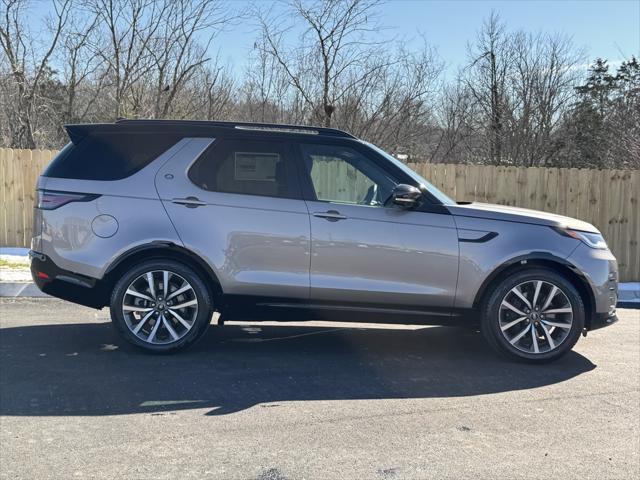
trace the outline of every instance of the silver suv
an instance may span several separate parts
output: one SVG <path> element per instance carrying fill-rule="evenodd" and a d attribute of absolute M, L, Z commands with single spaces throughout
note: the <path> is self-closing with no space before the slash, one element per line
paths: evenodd
<path fill-rule="evenodd" d="M 479 327 L 492 348 L 513 358 L 535 362 L 554 360 L 571 349 L 581 334 L 616 322 L 617 263 L 597 229 L 588 223 L 547 213 L 495 205 L 454 202 L 389 154 L 344 132 L 325 128 L 215 122 L 126 120 L 108 124 L 66 126 L 71 141 L 40 176 L 31 255 L 33 279 L 43 292 L 97 309 L 109 305 L 114 326 L 130 343 L 154 352 L 176 351 L 192 344 L 206 331 L 215 310 L 223 320 L 296 320 L 315 319 Z"/>

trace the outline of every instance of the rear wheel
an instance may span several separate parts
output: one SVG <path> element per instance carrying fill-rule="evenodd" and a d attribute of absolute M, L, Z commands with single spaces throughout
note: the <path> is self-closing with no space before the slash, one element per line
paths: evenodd
<path fill-rule="evenodd" d="M 489 344 L 497 351 L 511 358 L 534 363 L 542 363 L 552 361 L 562 356 L 572 349 L 584 327 L 585 319 L 585 307 L 579 293 L 569 281 L 554 271 L 546 269 L 538 268 L 517 272 L 501 280 L 488 296 L 482 307 L 482 331 Z"/>
<path fill-rule="evenodd" d="M 188 347 L 204 334 L 210 322 L 213 311 L 213 307 L 209 292 L 201 278 L 189 267 L 172 260 L 152 260 L 133 267 L 116 284 L 111 297 L 111 315 L 113 323 L 124 338 L 133 344 L 146 350 L 156 352 L 173 352 Z"/>

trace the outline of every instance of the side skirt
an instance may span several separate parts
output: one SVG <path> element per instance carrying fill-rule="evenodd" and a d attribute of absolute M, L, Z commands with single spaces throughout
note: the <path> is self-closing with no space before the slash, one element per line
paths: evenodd
<path fill-rule="evenodd" d="M 236 296 L 227 296 L 218 297 L 219 309 L 224 316 L 225 320 L 250 321 L 303 321 L 316 320 L 363 323 L 411 324 L 424 325 L 459 326 L 475 328 L 480 324 L 477 310 L 471 309 L 450 309 L 444 308 L 418 309 L 395 305 L 349 304 L 311 303 L 292 299 Z"/>

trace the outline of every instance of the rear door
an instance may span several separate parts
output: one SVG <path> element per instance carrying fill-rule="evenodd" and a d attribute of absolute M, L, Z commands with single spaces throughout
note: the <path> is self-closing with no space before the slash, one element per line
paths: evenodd
<path fill-rule="evenodd" d="M 194 160 L 194 155 L 179 155 L 160 170 L 156 178 L 156 183 L 160 197 L 185 246 L 207 260 L 217 274 L 225 294 L 307 299 L 309 291 L 309 267 L 310 229 L 307 209 L 301 197 L 299 183 L 289 144 L 284 141 L 236 137 L 217 139 Z"/>
<path fill-rule="evenodd" d="M 350 303 L 391 308 L 424 307 L 451 307 L 454 301 L 458 267 L 458 240 L 454 219 L 446 211 L 410 210 L 384 204 L 396 184 L 409 182 L 382 162 L 368 149 L 351 141 L 350 145 L 337 143 L 303 143 L 299 145 L 300 164 L 305 184 L 305 196 L 310 214 L 312 245 L 310 278 L 311 288 L 310 300 L 345 305 Z"/>

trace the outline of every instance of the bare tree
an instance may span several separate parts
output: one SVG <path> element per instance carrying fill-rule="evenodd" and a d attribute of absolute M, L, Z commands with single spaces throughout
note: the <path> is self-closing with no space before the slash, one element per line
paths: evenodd
<path fill-rule="evenodd" d="M 262 12 L 257 12 L 261 28 L 265 52 L 272 56 L 284 70 L 291 84 L 302 98 L 314 117 L 324 126 L 331 126 L 332 118 L 336 108 L 336 102 L 345 96 L 353 83 L 362 81 L 382 66 L 367 64 L 366 60 L 380 44 L 380 40 L 373 40 L 372 33 L 380 29 L 374 20 L 375 8 L 380 2 L 376 0 L 328 0 L 320 3 L 302 0 L 288 0 L 285 15 L 295 22 L 302 22 L 305 27 L 294 48 L 286 46 L 285 37 L 293 25 L 285 23 L 283 18 L 270 18 Z"/>
<path fill-rule="evenodd" d="M 284 3 L 284 13 L 279 16 L 258 15 L 262 38 L 256 43 L 256 67 L 247 86 L 255 101 L 262 106 L 264 112 L 288 112 L 287 118 L 291 121 L 343 128 L 370 141 L 398 152 L 424 156 L 428 149 L 426 140 L 434 130 L 432 101 L 436 91 L 436 81 L 442 70 L 442 63 L 425 41 L 420 49 L 410 49 L 402 42 L 390 40 L 383 46 L 376 14 L 379 2 L 366 0 L 334 0 L 318 3 L 291 0 Z M 300 34 L 292 44 L 296 32 Z"/>
<path fill-rule="evenodd" d="M 245 79 L 242 90 L 242 99 L 240 107 L 240 115 L 241 119 L 263 122 L 284 122 L 297 123 L 288 113 L 292 113 L 286 98 L 289 92 L 289 78 L 274 56 L 268 53 L 268 45 L 265 45 L 266 39 L 262 36 L 254 45 L 245 74 Z"/>
<path fill-rule="evenodd" d="M 135 94 L 132 89 L 138 80 L 153 68 L 153 63 L 149 53 L 157 33 L 166 24 L 170 10 L 170 2 L 160 2 L 152 0 L 88 0 L 87 6 L 98 18 L 100 23 L 105 29 L 104 37 L 100 37 L 93 47 L 108 68 L 108 73 L 113 85 L 114 118 L 131 113 L 136 114 L 140 109 L 140 96 Z M 131 95 L 130 109 L 128 109 L 125 101 L 127 95 Z"/>
<path fill-rule="evenodd" d="M 2 0 L 2 9 L 0 21 L 0 46 L 5 56 L 13 83 L 5 86 L 6 92 L 13 100 L 8 106 L 12 107 L 11 122 L 9 126 L 12 145 L 24 148 L 36 148 L 35 132 L 37 117 L 36 112 L 43 103 L 41 86 L 43 81 L 52 75 L 49 62 L 68 20 L 73 0 L 54 0 L 47 36 L 34 35 L 29 30 L 25 15 L 29 4 L 28 0 Z M 36 45 L 36 38 L 42 41 L 44 45 Z"/>
<path fill-rule="evenodd" d="M 198 68 L 193 78 L 180 96 L 179 101 L 180 118 L 195 118 L 211 120 L 218 120 L 231 119 L 234 115 L 236 86 L 234 81 L 226 68 L 220 67 L 217 60 L 213 65 L 208 65 Z"/>
<path fill-rule="evenodd" d="M 481 137 L 477 123 L 473 120 L 478 117 L 478 109 L 477 104 L 474 100 L 473 95 L 464 83 L 458 79 L 455 83 L 443 86 L 439 99 L 436 113 L 440 130 L 435 144 L 428 159 L 432 162 L 474 162 L 474 153 L 479 149 L 478 141 Z"/>
<path fill-rule="evenodd" d="M 467 47 L 470 64 L 467 68 L 468 72 L 465 76 L 467 87 L 484 113 L 487 130 L 488 155 L 493 163 L 500 163 L 503 155 L 504 119 L 504 114 L 506 107 L 506 90 L 509 66 L 511 62 L 511 52 L 504 24 L 496 13 L 492 12 L 490 16 L 484 23 L 478 34 L 475 45 Z"/>
<path fill-rule="evenodd" d="M 519 32 L 512 36 L 509 43 L 513 52 L 509 78 L 510 113 L 510 155 L 514 162 L 529 166 L 545 164 L 554 153 L 551 135 L 561 118 L 561 113 L 567 110 L 574 97 L 573 88 L 576 84 L 579 72 L 576 67 L 582 60 L 580 51 L 575 49 L 567 37 L 559 35 L 530 34 Z"/>
<path fill-rule="evenodd" d="M 396 47 L 369 57 L 369 67 L 364 69 L 370 73 L 351 82 L 344 99 L 340 99 L 336 116 L 337 124 L 357 135 L 398 153 L 408 154 L 415 158 L 426 156 L 426 142 L 435 123 L 433 104 L 437 89 L 437 81 L 442 71 L 442 63 L 437 59 L 434 52 L 425 41 L 421 50 L 409 51 L 405 45 L 401 43 Z"/>
<path fill-rule="evenodd" d="M 105 72 L 102 68 L 100 56 L 91 47 L 98 32 L 98 15 L 81 10 L 72 13 L 62 37 L 61 44 L 58 55 L 58 61 L 61 66 L 61 79 L 65 93 L 64 105 L 59 113 L 60 123 L 75 123 L 92 120 L 95 116 L 94 111 L 97 99 L 103 92 L 105 81 Z"/>
<path fill-rule="evenodd" d="M 496 14 L 492 13 L 480 30 L 475 44 L 469 47 L 469 65 L 460 72 L 460 78 L 474 103 L 473 116 L 465 122 L 478 134 L 473 140 L 475 157 L 487 157 L 490 162 L 495 164 L 504 163 L 530 166 L 548 164 L 559 146 L 552 140 L 552 133 L 575 97 L 573 88 L 576 83 L 577 66 L 582 60 L 581 51 L 575 48 L 568 37 L 560 35 L 533 34 L 522 32 L 509 33 Z"/>
<path fill-rule="evenodd" d="M 152 74 L 155 86 L 153 118 L 166 118 L 172 111 L 172 106 L 177 96 L 193 77 L 198 69 L 210 61 L 208 51 L 216 34 L 235 18 L 235 14 L 230 11 L 225 4 L 218 0 L 203 0 L 196 2 L 188 0 L 175 0 L 170 2 L 166 21 L 158 35 L 147 47 L 153 66 Z"/>

